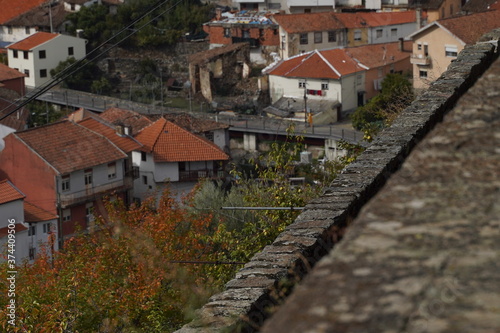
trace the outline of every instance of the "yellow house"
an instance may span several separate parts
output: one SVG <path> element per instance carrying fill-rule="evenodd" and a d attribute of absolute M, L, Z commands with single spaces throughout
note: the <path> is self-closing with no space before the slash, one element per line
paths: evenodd
<path fill-rule="evenodd" d="M 475 43 L 483 34 L 500 26 L 500 11 L 490 11 L 436 21 L 424 27 L 407 37 L 413 41 L 411 61 L 413 65 L 413 87 L 416 89 L 426 89 L 430 83 L 437 79 L 447 68 L 451 62 L 456 58 L 465 45 Z"/>

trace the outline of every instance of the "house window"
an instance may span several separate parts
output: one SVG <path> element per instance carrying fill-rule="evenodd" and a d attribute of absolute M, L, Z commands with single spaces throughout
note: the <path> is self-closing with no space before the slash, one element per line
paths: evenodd
<path fill-rule="evenodd" d="M 68 47 L 68 56 L 73 56 L 74 54 L 74 47 Z"/>
<path fill-rule="evenodd" d="M 23 55 L 24 59 L 29 59 L 29 52 L 27 51 L 23 51 Z"/>
<path fill-rule="evenodd" d="M 259 29 L 259 36 L 260 38 L 264 38 L 265 34 L 265 33 L 264 29 Z"/>
<path fill-rule="evenodd" d="M 46 234 L 51 232 L 51 223 L 44 223 L 43 226 L 43 233 L 45 233 Z"/>
<path fill-rule="evenodd" d="M 13 56 L 14 58 L 18 58 L 18 50 L 13 50 Z"/>
<path fill-rule="evenodd" d="M 383 30 L 381 29 L 377 29 L 376 32 L 376 38 L 382 38 L 383 34 Z"/>
<path fill-rule="evenodd" d="M 336 42 L 337 40 L 337 35 L 336 31 L 329 31 L 328 34 L 328 41 L 331 42 Z"/>
<path fill-rule="evenodd" d="M 417 45 L 417 50 L 422 50 L 422 45 L 423 44 L 419 43 Z"/>
<path fill-rule="evenodd" d="M 383 76 L 383 68 L 381 67 L 379 68 L 378 69 L 378 76 L 379 78 Z"/>
<path fill-rule="evenodd" d="M 147 156 L 146 152 L 141 152 L 141 161 L 147 161 Z"/>
<path fill-rule="evenodd" d="M 34 247 L 30 247 L 29 250 L 29 260 L 34 260 L 35 258 L 36 253 L 36 249 Z"/>
<path fill-rule="evenodd" d="M 32 236 L 36 235 L 36 225 L 29 225 L 28 234 L 28 236 Z"/>
<path fill-rule="evenodd" d="M 457 47 L 455 46 L 445 46 L 445 56 L 450 57 L 457 57 L 458 51 Z"/>
<path fill-rule="evenodd" d="M 228 38 L 231 37 L 231 29 L 229 28 L 224 28 L 224 37 Z"/>
<path fill-rule="evenodd" d="M 396 37 L 397 35 L 397 28 L 392 28 L 391 31 L 391 35 L 392 37 Z"/>
<path fill-rule="evenodd" d="M 314 43 L 322 43 L 322 32 L 314 32 Z"/>
<path fill-rule="evenodd" d="M 30 77 L 30 71 L 27 69 L 26 70 L 25 68 L 24 73 L 27 77 Z"/>
<path fill-rule="evenodd" d="M 444 18 L 445 16 L 445 8 L 443 7 L 441 11 L 441 18 Z"/>
<path fill-rule="evenodd" d="M 430 55 L 428 53 L 428 45 L 424 44 L 424 55 L 426 56 Z"/>
<path fill-rule="evenodd" d="M 357 85 L 361 85 L 362 83 L 362 76 L 361 74 L 357 74 L 356 78 L 357 84 Z"/>
<path fill-rule="evenodd" d="M 212 142 L 214 142 L 214 133 L 212 132 L 205 132 L 205 134 L 204 134 L 206 138 L 207 139 L 211 141 Z"/>
<path fill-rule="evenodd" d="M 31 33 L 30 28 L 31 27 L 27 26 L 25 28 L 25 33 L 28 35 Z"/>
<path fill-rule="evenodd" d="M 72 10 L 70 11 L 75 11 L 76 7 L 76 5 L 75 4 L 71 4 L 70 9 Z"/>
<path fill-rule="evenodd" d="M 93 174 L 92 169 L 88 169 L 84 171 L 84 177 L 85 185 L 92 185 L 93 179 Z"/>
<path fill-rule="evenodd" d="M 13 34 L 13 31 L 12 26 L 8 26 L 7 30 L 8 28 L 8 34 Z"/>
<path fill-rule="evenodd" d="M 321 90 L 328 90 L 329 88 L 329 81 L 327 80 L 323 80 L 321 84 Z"/>
<path fill-rule="evenodd" d="M 298 82 L 298 88 L 306 88 L 306 80 L 302 79 L 301 78 Z"/>
<path fill-rule="evenodd" d="M 419 77 L 422 78 L 427 78 L 428 76 L 428 74 L 426 70 L 419 70 Z"/>
<path fill-rule="evenodd" d="M 69 191 L 70 189 L 70 176 L 68 175 L 65 176 L 64 177 L 63 175 L 61 185 L 63 193 L 65 191 Z"/>
<path fill-rule="evenodd" d="M 308 43 L 308 34 L 306 33 L 302 33 L 304 34 L 300 34 L 300 44 L 303 45 L 309 44 Z"/>
<path fill-rule="evenodd" d="M 40 50 L 39 53 L 39 58 L 41 59 L 45 59 L 46 57 L 46 51 L 44 50 Z"/>
<path fill-rule="evenodd" d="M 47 76 L 47 70 L 45 69 L 41 69 L 40 72 L 40 77 L 42 78 L 46 78 Z"/>
<path fill-rule="evenodd" d="M 63 222 L 67 222 L 71 220 L 71 213 L 70 209 L 64 209 L 62 215 L 62 220 Z"/>
<path fill-rule="evenodd" d="M 148 180 L 147 176 L 143 175 L 145 176 L 142 176 L 142 180 L 144 185 L 147 185 L 148 184 Z"/>
<path fill-rule="evenodd" d="M 242 30 L 242 36 L 245 40 L 246 39 L 250 38 L 250 34 L 249 30 Z"/>
<path fill-rule="evenodd" d="M 356 30 L 354 33 L 354 40 L 356 41 L 360 41 L 361 39 L 361 30 Z"/>
<path fill-rule="evenodd" d="M 108 179 L 111 179 L 116 178 L 116 163 L 114 162 L 108 164 Z"/>

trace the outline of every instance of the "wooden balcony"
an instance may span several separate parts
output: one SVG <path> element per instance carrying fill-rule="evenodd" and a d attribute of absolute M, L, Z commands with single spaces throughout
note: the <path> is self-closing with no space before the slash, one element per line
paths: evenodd
<path fill-rule="evenodd" d="M 133 188 L 133 177 L 124 177 L 123 179 L 112 182 L 107 183 L 100 185 L 95 185 L 93 184 L 89 186 L 84 190 L 75 192 L 65 193 L 64 192 L 60 193 L 60 204 L 63 209 L 69 206 L 94 200 L 107 194 L 111 194 L 113 192 L 122 192 Z"/>

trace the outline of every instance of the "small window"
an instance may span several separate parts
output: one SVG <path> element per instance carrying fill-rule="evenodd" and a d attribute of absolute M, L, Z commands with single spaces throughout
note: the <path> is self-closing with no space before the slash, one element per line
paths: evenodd
<path fill-rule="evenodd" d="M 93 203 L 87 203 L 86 206 L 85 215 L 86 213 L 86 222 L 93 222 L 94 220 L 94 208 Z"/>
<path fill-rule="evenodd" d="M 62 190 L 63 192 L 71 190 L 70 189 L 70 176 L 68 175 L 64 176 L 63 175 L 61 184 Z"/>
<path fill-rule="evenodd" d="M 14 58 L 18 58 L 18 50 L 13 50 L 13 56 Z"/>
<path fill-rule="evenodd" d="M 300 44 L 303 45 L 309 44 L 308 43 L 308 34 L 306 33 L 302 33 L 304 34 L 300 34 Z"/>
<path fill-rule="evenodd" d="M 34 260 L 36 255 L 36 248 L 32 247 L 30 247 L 29 250 L 29 260 Z"/>
<path fill-rule="evenodd" d="M 306 80 L 302 79 L 298 81 L 298 88 L 306 88 Z"/>
<path fill-rule="evenodd" d="M 147 156 L 146 152 L 141 152 L 141 161 L 147 161 Z"/>
<path fill-rule="evenodd" d="M 381 29 L 377 29 L 376 32 L 376 38 L 382 38 L 383 34 L 383 30 Z"/>
<path fill-rule="evenodd" d="M 323 82 L 322 80 L 321 86 L 321 90 L 328 90 L 329 88 L 329 82 L 328 80 L 324 80 Z"/>
<path fill-rule="evenodd" d="M 260 38 L 264 38 L 265 34 L 265 30 L 263 29 L 259 29 L 259 36 Z"/>
<path fill-rule="evenodd" d="M 393 28 L 392 30 L 391 28 L 391 37 L 396 37 L 398 32 L 397 33 L 397 28 Z"/>
<path fill-rule="evenodd" d="M 360 41 L 361 39 L 361 30 L 356 30 L 354 33 L 354 40 L 356 41 Z"/>
<path fill-rule="evenodd" d="M 314 32 L 314 43 L 322 43 L 322 32 Z"/>
<path fill-rule="evenodd" d="M 329 31 L 328 34 L 328 41 L 331 42 L 336 42 L 337 40 L 337 32 L 335 31 Z"/>
<path fill-rule="evenodd" d="M 428 74 L 426 70 L 420 70 L 419 73 L 419 77 L 422 78 L 426 78 L 428 77 L 427 73 Z"/>
<path fill-rule="evenodd" d="M 29 52 L 27 51 L 23 51 L 23 55 L 24 59 L 29 59 Z"/>
<path fill-rule="evenodd" d="M 228 38 L 231 37 L 231 29 L 229 28 L 224 28 L 224 37 Z"/>
<path fill-rule="evenodd" d="M 242 31 L 242 36 L 245 40 L 246 39 L 250 38 L 250 31 L 247 29 L 243 30 Z"/>
<path fill-rule="evenodd" d="M 383 76 L 383 68 L 381 67 L 379 68 L 378 69 L 378 76 L 379 78 Z"/>
<path fill-rule="evenodd" d="M 362 76 L 361 74 L 357 74 L 356 81 L 357 79 L 357 85 L 362 85 Z"/>
<path fill-rule="evenodd" d="M 43 233 L 47 234 L 51 232 L 51 223 L 44 223 L 43 226 Z"/>
<path fill-rule="evenodd" d="M 148 184 L 148 180 L 147 176 L 143 175 L 145 176 L 142 176 L 142 180 L 144 185 L 147 185 Z"/>
<path fill-rule="evenodd" d="M 70 209 L 64 209 L 62 215 L 62 220 L 63 222 L 67 222 L 71 220 L 71 213 Z"/>
<path fill-rule="evenodd" d="M 31 30 L 29 26 L 26 26 L 25 28 L 25 32 L 28 36 L 31 32 Z"/>
<path fill-rule="evenodd" d="M 85 185 L 92 185 L 93 180 L 93 176 L 92 169 L 86 169 L 84 173 L 84 177 Z"/>
<path fill-rule="evenodd" d="M 36 225 L 30 225 L 28 231 L 28 236 L 32 236 L 36 235 Z"/>
<path fill-rule="evenodd" d="M 30 77 L 30 71 L 27 69 L 26 70 L 25 68 L 24 73 L 27 77 Z"/>
<path fill-rule="evenodd" d="M 108 164 L 108 179 L 112 179 L 116 178 L 116 163 L 114 162 Z"/>
<path fill-rule="evenodd" d="M 74 54 L 74 47 L 68 47 L 68 56 L 73 56 Z"/>
<path fill-rule="evenodd" d="M 76 5 L 72 3 L 70 7 L 71 11 L 75 11 L 76 7 Z"/>
<path fill-rule="evenodd" d="M 8 28 L 8 34 L 13 34 L 13 31 L 12 26 L 8 26 L 7 30 Z"/>
<path fill-rule="evenodd" d="M 39 53 L 39 58 L 41 59 L 45 59 L 46 57 L 46 51 L 44 50 L 40 50 Z"/>
<path fill-rule="evenodd" d="M 205 132 L 204 134 L 206 138 L 207 139 L 212 142 L 214 142 L 214 133 L 212 132 Z"/>
<path fill-rule="evenodd" d="M 47 70 L 45 69 L 41 69 L 40 72 L 40 77 L 42 78 L 46 78 L 47 76 Z"/>
<path fill-rule="evenodd" d="M 450 57 L 457 57 L 458 51 L 457 47 L 455 46 L 445 46 L 445 56 Z"/>
<path fill-rule="evenodd" d="M 422 45 L 423 44 L 419 43 L 417 45 L 417 50 L 422 50 Z"/>

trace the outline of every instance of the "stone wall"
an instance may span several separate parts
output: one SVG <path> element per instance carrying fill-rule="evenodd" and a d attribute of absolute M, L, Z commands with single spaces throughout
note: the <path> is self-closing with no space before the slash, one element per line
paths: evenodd
<path fill-rule="evenodd" d="M 322 196 L 310 202 L 299 216 L 275 241 L 253 257 L 226 286 L 226 290 L 212 297 L 209 301 L 198 313 L 197 319 L 180 329 L 179 333 L 198 332 L 257 332 L 269 315 L 268 311 L 279 304 L 288 291 L 289 283 L 301 278 L 342 238 L 346 230 L 365 204 L 381 189 L 386 182 L 399 168 L 413 149 L 455 105 L 458 100 L 492 64 L 498 57 L 498 49 L 496 45 L 500 36 L 500 28 L 484 36 L 481 42 L 475 45 L 466 47 L 443 75 L 409 107 L 404 111 L 391 127 L 384 130 L 357 160 L 343 171 Z M 329 331 L 318 326 L 313 332 Z M 268 332 L 278 332 L 270 328 Z M 338 287 L 334 283 L 331 288 Z M 496 40 L 496 44 L 489 41 Z"/>

